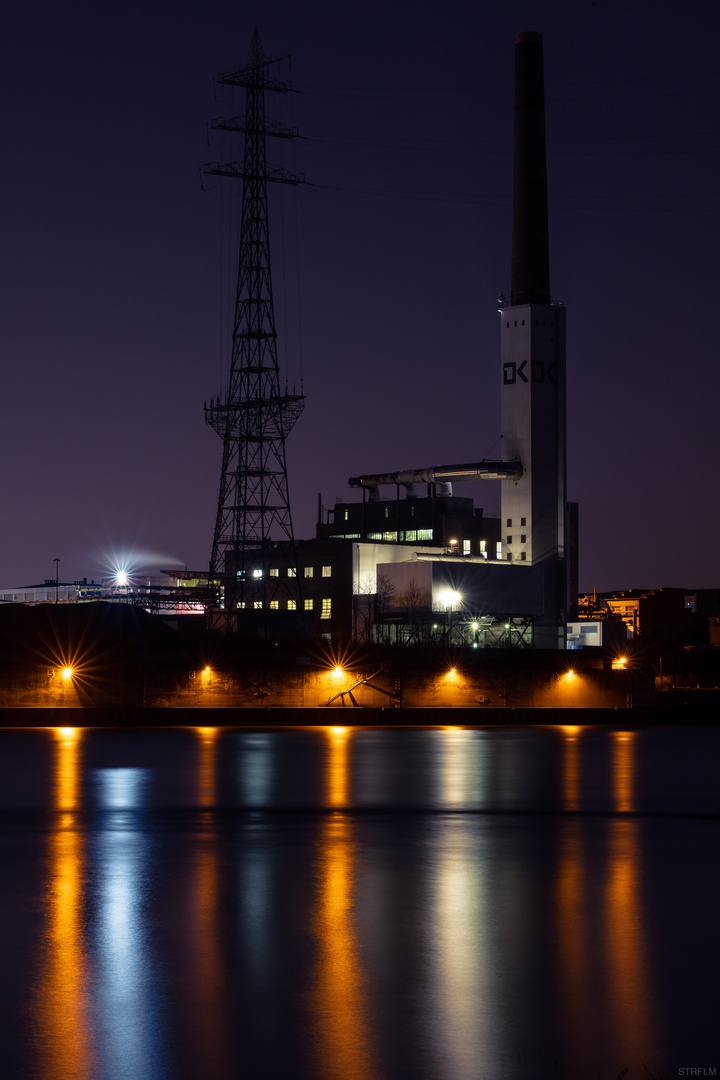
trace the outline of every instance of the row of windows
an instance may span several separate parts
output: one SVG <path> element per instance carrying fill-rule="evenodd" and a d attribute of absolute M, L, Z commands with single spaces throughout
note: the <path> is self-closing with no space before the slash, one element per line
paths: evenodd
<path fill-rule="evenodd" d="M 527 561 L 527 555 L 524 551 L 519 554 L 519 561 Z M 513 553 L 508 551 L 507 556 L 507 561 L 513 561 Z"/>
<path fill-rule="evenodd" d="M 326 565 L 321 567 L 321 575 L 324 579 L 332 577 L 332 566 Z M 310 566 L 303 567 L 303 576 L 306 578 L 312 578 L 314 575 L 314 567 Z M 278 578 L 280 573 L 278 568 L 271 568 L 268 576 Z M 294 567 L 290 567 L 287 571 L 287 577 L 296 577 L 297 573 Z M 253 578 L 261 578 L 263 573 L 262 569 L 255 569 L 253 572 Z"/>
<path fill-rule="evenodd" d="M 526 518 L 521 516 L 520 521 L 520 525 L 522 526 L 526 526 Z M 511 518 L 507 518 L 507 527 L 512 527 L 513 522 Z"/>
<path fill-rule="evenodd" d="M 539 319 L 535 319 L 535 325 L 539 327 Z M 508 320 L 506 323 L 506 328 L 510 328 L 510 323 Z M 514 320 L 514 326 L 517 328 L 518 324 L 517 320 Z M 521 321 L 521 325 L 525 326 L 525 321 L 523 318 Z M 546 320 L 543 320 L 542 326 L 546 326 L 547 324 Z M 550 324 L 551 329 L 553 326 L 553 321 L 551 319 Z"/>
<path fill-rule="evenodd" d="M 367 539 L 371 541 L 406 542 L 424 542 L 433 540 L 433 529 L 417 529 L 419 530 L 393 531 L 367 533 Z"/>
<path fill-rule="evenodd" d="M 321 603 L 320 614 L 320 619 L 330 619 L 332 616 L 332 600 L 329 598 L 324 598 L 319 602 Z M 309 611 L 314 610 L 314 599 L 304 599 L 304 610 Z M 297 602 L 291 599 L 287 601 L 287 611 L 293 611 L 297 609 Z M 280 601 L 274 600 L 269 603 L 270 610 L 278 610 L 280 606 Z M 262 601 L 254 601 L 252 605 L 253 609 L 262 609 L 263 605 Z M 243 609 L 247 607 L 246 602 L 238 602 L 238 608 Z"/>
<path fill-rule="evenodd" d="M 527 543 L 527 538 L 526 534 L 520 534 L 520 543 Z M 512 535 L 507 535 L 507 544 L 510 545 L 513 543 Z"/>

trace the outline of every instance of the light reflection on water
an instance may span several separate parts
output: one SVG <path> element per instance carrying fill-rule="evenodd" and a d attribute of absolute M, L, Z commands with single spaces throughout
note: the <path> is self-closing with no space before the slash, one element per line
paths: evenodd
<path fill-rule="evenodd" d="M 117 1078 L 161 1076 L 163 1072 L 161 1012 L 148 915 L 148 891 L 151 872 L 150 837 L 136 817 L 149 779 L 146 769 L 123 767 L 97 770 L 95 774 L 99 802 L 104 811 L 101 829 L 94 835 L 95 895 L 97 907 L 93 928 L 96 967 L 95 1007 L 97 1032 L 105 1072 Z"/>
<path fill-rule="evenodd" d="M 317 963 L 313 974 L 309 1005 L 316 1036 L 314 1040 L 317 1075 L 325 1080 L 380 1080 L 380 1072 L 373 1043 L 369 993 L 357 939 L 357 917 L 355 907 L 355 891 L 357 868 L 357 846 L 352 818 L 338 811 L 349 802 L 349 759 L 351 728 L 324 728 L 327 739 L 327 805 L 335 810 L 322 824 L 318 838 L 317 873 L 317 903 L 313 929 L 318 943 Z"/>
<path fill-rule="evenodd" d="M 293 733 L 220 731 L 204 728 L 164 733 L 154 759 L 141 737 L 66 730 L 50 733 L 54 758 L 42 948 L 29 962 L 39 965 L 31 1011 L 36 1074 L 50 1080 L 222 1079 L 243 1075 L 243 1061 L 296 1080 L 464 1079 L 476 1076 L 576 1080 L 579 1062 L 616 1069 L 659 1059 L 679 1014 L 690 1010 L 679 994 L 664 1003 L 655 991 L 669 944 L 662 928 L 675 912 L 657 914 L 669 851 L 658 862 L 648 841 L 659 834 L 684 848 L 664 823 L 636 815 L 656 798 L 642 764 L 645 733 L 563 727 L 528 733 L 463 729 L 420 732 L 377 732 L 338 727 Z M 170 769 L 187 778 L 187 802 L 172 810 L 177 777 Z M 707 793 L 696 786 L 691 796 L 706 806 Z M 542 812 L 528 811 L 529 790 Z"/>
<path fill-rule="evenodd" d="M 197 832 L 193 851 L 189 901 L 186 918 L 193 931 L 188 937 L 187 969 L 184 973 L 188 1012 L 192 1016 L 197 1035 L 196 1045 L 192 1049 L 191 1059 L 198 1075 L 220 1076 L 229 1074 L 228 1019 L 226 1006 L 227 978 L 225 951 L 223 947 L 219 908 L 222 868 L 212 820 L 212 810 L 217 800 L 217 767 L 219 730 L 211 728 L 197 728 L 198 770 L 198 803 L 201 808 L 201 826 Z"/>
<path fill-rule="evenodd" d="M 498 1033 L 487 983 L 493 980 L 494 963 L 491 924 L 487 893 L 489 872 L 486 860 L 478 856 L 476 831 L 460 818 L 454 817 L 437 823 L 435 842 L 437 856 L 429 886 L 428 924 L 433 928 L 428 1001 L 427 1008 L 433 1027 L 433 1055 L 436 1074 L 450 1076 L 459 1080 L 473 1080 L 484 1073 L 494 1057 Z"/>
<path fill-rule="evenodd" d="M 97 1073 L 92 1017 L 92 992 L 84 926 L 84 888 L 86 855 L 83 834 L 76 820 L 81 760 L 81 731 L 77 729 L 60 729 L 55 734 L 54 801 L 60 815 L 49 839 L 49 874 L 45 898 L 46 924 L 43 972 L 33 1010 L 37 1023 L 38 1056 L 48 1080 L 93 1080 Z"/>

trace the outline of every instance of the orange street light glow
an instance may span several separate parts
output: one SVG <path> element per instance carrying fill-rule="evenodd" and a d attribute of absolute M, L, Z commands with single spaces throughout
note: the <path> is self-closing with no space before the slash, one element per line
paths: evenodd
<path fill-rule="evenodd" d="M 331 673 L 334 677 L 339 677 L 343 674 L 343 670 L 341 666 L 337 664 L 333 669 Z"/>
<path fill-rule="evenodd" d="M 66 681 L 70 680 L 73 676 L 74 672 L 72 667 L 65 667 L 62 671 L 62 678 Z"/>

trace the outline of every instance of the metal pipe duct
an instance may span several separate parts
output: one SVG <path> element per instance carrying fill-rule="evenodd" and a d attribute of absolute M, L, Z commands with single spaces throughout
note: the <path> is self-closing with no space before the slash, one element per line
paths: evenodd
<path fill-rule="evenodd" d="M 351 487 L 375 487 L 386 484 L 407 485 L 422 483 L 439 483 L 446 484 L 454 482 L 484 480 L 511 479 L 517 481 L 522 474 L 522 463 L 518 461 L 482 461 L 476 463 L 438 466 L 412 470 L 402 470 L 391 473 L 375 474 L 349 478 L 348 482 Z"/>

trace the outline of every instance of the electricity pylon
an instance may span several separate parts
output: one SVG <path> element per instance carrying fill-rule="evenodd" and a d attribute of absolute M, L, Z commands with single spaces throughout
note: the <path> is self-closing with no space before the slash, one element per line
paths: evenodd
<path fill-rule="evenodd" d="M 257 27 L 253 34 L 246 66 L 218 75 L 218 83 L 245 88 L 245 116 L 213 119 L 213 129 L 245 134 L 243 162 L 209 163 L 202 172 L 242 180 L 242 204 L 237 283 L 231 366 L 227 391 L 205 405 L 205 418 L 223 440 L 222 468 L 216 521 L 210 565 L 210 623 L 228 630 L 253 627 L 265 635 L 287 620 L 280 613 L 300 609 L 299 586 L 288 487 L 285 441 L 304 408 L 304 395 L 280 389 L 270 258 L 267 183 L 302 184 L 305 179 L 266 162 L 266 137 L 295 138 L 298 131 L 265 119 L 265 93 L 292 93 L 292 85 L 269 75 L 268 68 L 285 57 L 264 56 Z"/>

